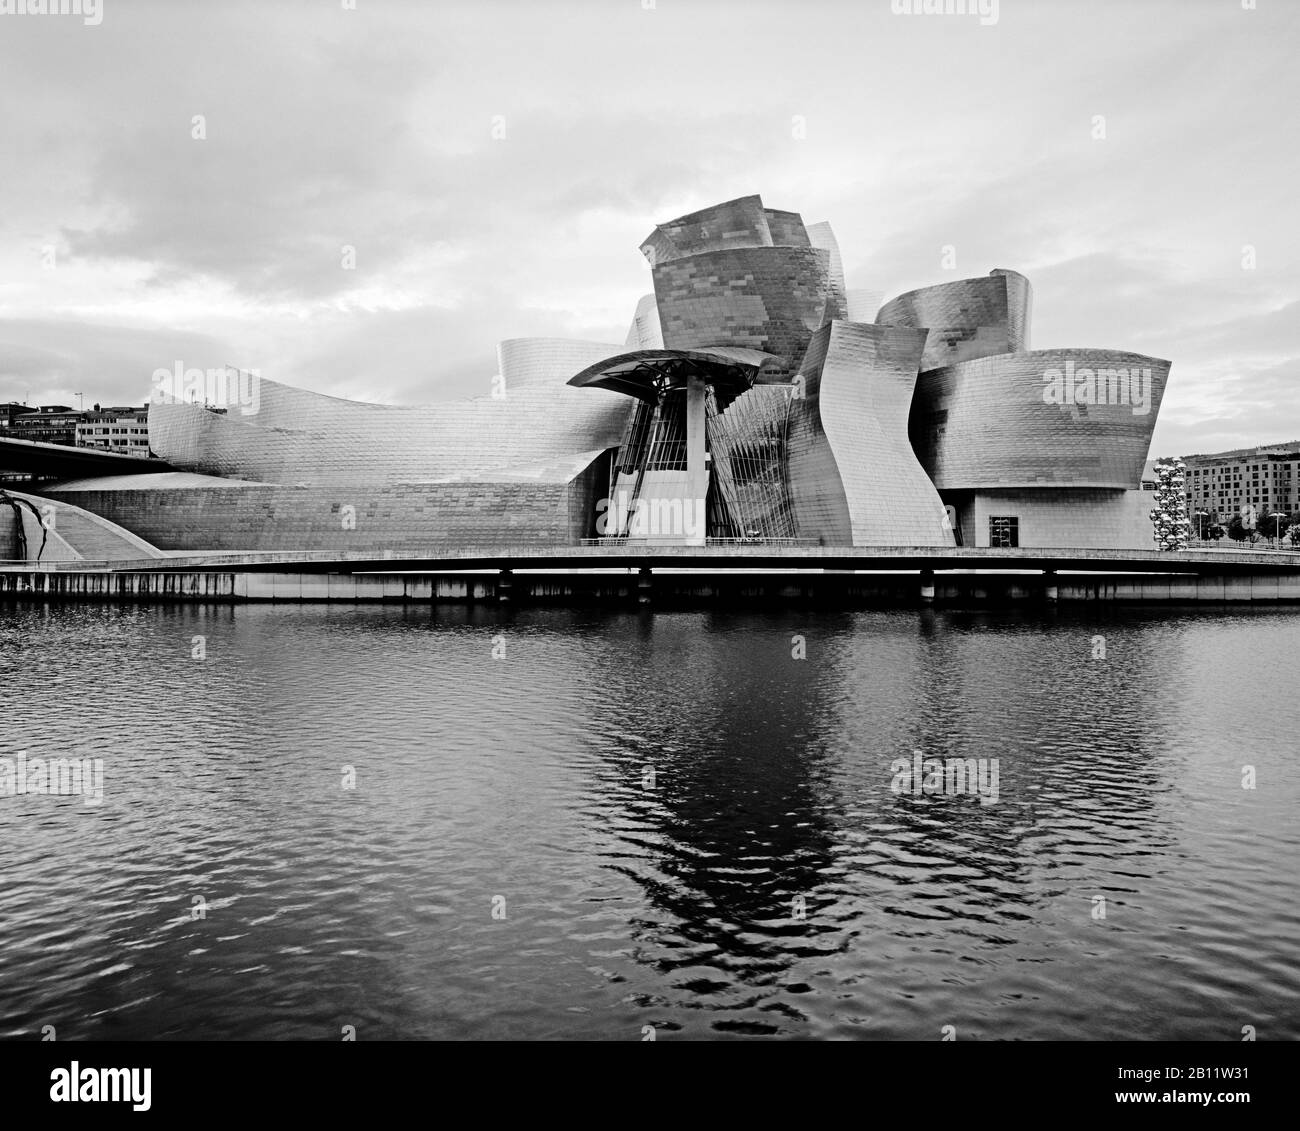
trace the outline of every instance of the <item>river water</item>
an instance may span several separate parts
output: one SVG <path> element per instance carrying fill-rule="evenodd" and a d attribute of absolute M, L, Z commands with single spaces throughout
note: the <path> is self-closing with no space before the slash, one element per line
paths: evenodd
<path fill-rule="evenodd" d="M 378 1038 L 667 1039 L 744 1038 L 1240 1040 L 1246 1025 L 1262 1039 L 1300 1038 L 1300 728 L 1296 709 L 1300 612 L 1074 606 L 1014 612 L 442 607 L 0 605 L 0 768 L 25 766 L 27 792 L 0 797 L 0 1036 L 119 1039 L 303 1039 Z M 38 760 L 102 760 L 102 794 L 51 796 L 32 783 Z M 924 776 L 935 792 L 907 791 L 918 750 L 922 759 L 973 759 L 984 777 Z"/>

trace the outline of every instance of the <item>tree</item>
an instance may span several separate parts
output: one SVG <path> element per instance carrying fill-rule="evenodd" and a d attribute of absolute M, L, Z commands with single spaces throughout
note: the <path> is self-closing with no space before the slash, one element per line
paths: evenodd
<path fill-rule="evenodd" d="M 1186 498 L 1184 493 L 1186 473 L 1186 468 L 1183 460 L 1173 458 L 1157 460 L 1153 465 L 1157 483 L 1155 505 L 1150 514 L 1153 525 L 1154 539 L 1159 550 L 1184 550 L 1191 534 L 1191 523 L 1188 517 Z"/>
<path fill-rule="evenodd" d="M 1275 518 L 1271 516 L 1280 512 L 1270 512 L 1265 516 L 1261 516 L 1259 520 L 1259 532 L 1270 539 L 1278 539 L 1285 538 L 1293 521 L 1293 516 L 1284 515 L 1280 518 Z"/>
<path fill-rule="evenodd" d="M 1265 536 L 1259 528 L 1249 524 L 1249 516 L 1234 514 L 1228 525 L 1227 535 L 1234 540 L 1255 543 L 1262 541 Z"/>

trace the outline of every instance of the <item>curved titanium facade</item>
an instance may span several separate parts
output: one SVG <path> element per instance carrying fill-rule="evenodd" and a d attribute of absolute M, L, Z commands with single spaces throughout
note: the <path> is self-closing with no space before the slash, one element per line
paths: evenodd
<path fill-rule="evenodd" d="M 219 476 L 282 484 L 325 482 L 429 482 L 471 472 L 549 461 L 579 452 L 616 446 L 629 409 L 625 400 L 600 390 L 578 391 L 565 385 L 572 372 L 618 349 L 608 344 L 526 339 L 503 343 L 499 361 L 504 382 L 499 395 L 418 407 L 397 407 L 342 400 L 261 379 L 257 412 L 246 414 L 234 406 L 219 414 L 201 405 L 154 399 L 148 416 L 152 449 L 178 468 Z"/>
<path fill-rule="evenodd" d="M 663 348 L 663 342 L 658 313 L 654 294 L 644 295 L 639 301 L 623 347 L 628 350 L 656 349 Z"/>
<path fill-rule="evenodd" d="M 837 321 L 819 330 L 813 337 L 795 383 L 787 440 L 789 489 L 800 534 L 831 545 L 953 545 L 953 535 L 944 523 L 944 506 L 908 443 L 907 419 L 926 338 L 926 331 Z"/>
<path fill-rule="evenodd" d="M 1169 361 L 1121 351 L 1068 349 L 1036 351 L 977 359 L 921 374 L 910 420 L 911 440 L 926 472 L 940 490 L 1071 486 L 1138 489 L 1170 366 Z"/>
<path fill-rule="evenodd" d="M 813 332 L 832 318 L 844 318 L 848 311 L 836 244 L 828 225 L 817 225 L 815 242 L 798 213 L 766 209 L 757 195 L 724 203 L 659 225 L 641 247 L 651 265 L 663 344 L 666 348 L 686 350 L 725 345 L 753 348 L 783 358 L 782 376 L 794 373 Z"/>
<path fill-rule="evenodd" d="M 1032 294 L 1028 279 L 1016 272 L 996 268 L 989 276 L 960 280 L 907 292 L 881 306 L 875 320 L 878 324 L 904 326 L 931 331 L 920 367 L 923 371 L 986 356 L 1022 352 L 1028 349 Z"/>
<path fill-rule="evenodd" d="M 347 401 L 238 374 L 242 403 L 221 411 L 156 394 L 149 413 L 150 442 L 171 473 L 105 474 L 43 487 L 43 496 L 59 500 L 63 553 L 135 550 L 132 534 L 161 550 L 408 551 L 449 543 L 495 547 L 573 543 L 596 534 L 646 543 L 700 545 L 709 536 L 753 540 L 799 537 L 830 545 L 1114 546 L 1151 545 L 1140 478 L 1170 368 L 1168 361 L 1111 350 L 1028 350 L 1032 295 L 1026 278 L 1006 270 L 911 291 L 881 306 L 873 322 L 848 320 L 847 311 L 875 304 L 872 295 L 846 289 L 838 245 L 828 224 L 805 225 L 798 213 L 766 208 L 755 194 L 659 224 L 641 246 L 652 267 L 655 294 L 639 302 L 624 346 L 550 338 L 512 339 L 499 345 L 499 372 L 474 399 L 409 409 Z"/>
<path fill-rule="evenodd" d="M 571 373 L 618 348 L 607 344 L 549 339 L 516 339 L 500 344 L 498 394 L 442 405 L 402 408 L 341 400 L 261 379 L 255 411 L 245 414 L 236 404 L 223 413 L 156 395 L 149 411 L 153 449 L 172 453 L 173 466 L 203 475 L 180 484 L 175 477 L 143 475 L 133 482 L 81 482 L 48 488 L 49 494 L 101 514 L 164 550 L 410 549 L 432 543 L 517 544 L 573 541 L 592 533 L 597 500 L 608 492 L 608 451 L 617 445 L 629 413 L 628 400 L 603 390 L 576 390 L 565 384 Z"/>
<path fill-rule="evenodd" d="M 829 250 L 807 247 L 758 247 L 708 252 L 655 265 L 653 273 L 664 343 L 669 349 L 692 349 L 720 345 L 747 347 L 786 358 L 785 373 L 793 373 L 814 331 L 830 318 L 842 318 L 845 312 L 831 287 Z"/>
<path fill-rule="evenodd" d="M 504 399 L 508 400 L 511 392 L 521 387 L 537 385 L 562 386 L 577 367 L 587 365 L 602 356 L 606 356 L 610 347 L 604 343 L 567 339 L 534 337 L 507 339 L 499 342 L 497 347 L 498 371 L 504 380 Z M 426 406 L 436 411 L 440 406 Z"/>
<path fill-rule="evenodd" d="M 828 267 L 829 273 L 829 282 L 834 309 L 841 312 L 836 316 L 854 321 L 850 308 L 850 301 L 846 285 L 839 245 L 830 224 L 824 221 L 807 226 L 807 236 L 812 246 L 824 249 L 829 253 Z M 870 317 L 862 320 L 870 321 Z"/>
<path fill-rule="evenodd" d="M 728 248 L 770 246 L 777 242 L 773 237 L 769 211 L 764 208 L 758 194 L 725 202 L 660 224 L 640 247 L 653 266 L 672 259 Z M 805 246 L 809 241 L 787 221 L 776 226 L 785 237 Z M 782 217 L 794 217 L 801 230 L 802 224 L 795 213 L 780 213 Z"/>

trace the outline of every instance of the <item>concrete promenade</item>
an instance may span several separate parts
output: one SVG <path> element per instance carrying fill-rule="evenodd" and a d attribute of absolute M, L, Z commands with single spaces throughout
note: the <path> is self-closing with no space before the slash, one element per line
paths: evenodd
<path fill-rule="evenodd" d="M 418 550 L 406 548 L 381 552 L 185 553 L 158 559 L 95 561 L 81 560 L 50 562 L 35 567 L 44 572 L 278 572 L 309 573 L 440 572 L 474 570 L 701 569 L 720 572 L 727 569 L 937 571 L 953 570 L 1169 573 L 1205 576 L 1300 572 L 1300 551 L 1188 550 L 1184 551 L 1023 548 L 844 547 L 772 545 L 759 543 L 700 546 L 598 546 L 594 545 L 436 546 Z M 30 570 L 34 564 L 9 562 L 0 568 Z"/>
<path fill-rule="evenodd" d="M 417 555 L 405 549 L 387 554 L 191 554 L 142 561 L 27 563 L 0 563 L 0 596 L 43 600 L 244 601 L 367 601 L 608 602 L 815 601 L 824 603 L 981 604 L 1071 601 L 1257 603 L 1300 602 L 1300 552 L 1157 551 L 799 547 L 759 545 L 611 549 L 597 546 L 457 547 Z"/>

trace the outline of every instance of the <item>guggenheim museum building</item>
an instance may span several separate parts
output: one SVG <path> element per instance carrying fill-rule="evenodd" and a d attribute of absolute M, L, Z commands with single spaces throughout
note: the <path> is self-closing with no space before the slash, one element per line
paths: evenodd
<path fill-rule="evenodd" d="M 499 374 L 481 397 L 405 408 L 333 398 L 245 373 L 230 382 L 223 399 L 156 375 L 147 421 L 153 459 L 37 476 L 22 485 L 22 498 L 57 515 L 46 536 L 46 557 L 129 558 L 202 551 L 410 551 L 452 544 L 495 547 L 573 544 L 600 538 L 618 545 L 785 541 L 830 546 L 975 546 L 1152 548 L 1151 497 L 1141 478 L 1171 363 L 1109 348 L 1030 349 L 1032 290 L 1024 275 L 1004 269 L 911 291 L 868 311 L 847 289 L 832 229 L 748 196 L 659 224 L 642 243 L 654 290 L 639 302 L 624 344 L 541 338 L 506 340 L 498 346 Z"/>

